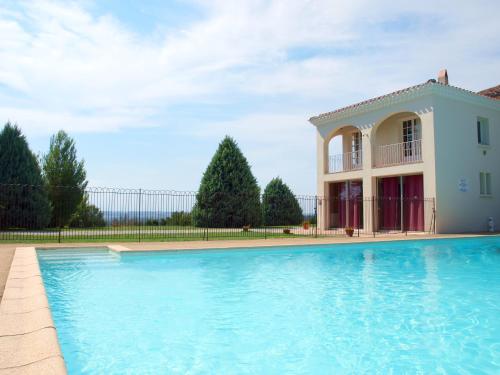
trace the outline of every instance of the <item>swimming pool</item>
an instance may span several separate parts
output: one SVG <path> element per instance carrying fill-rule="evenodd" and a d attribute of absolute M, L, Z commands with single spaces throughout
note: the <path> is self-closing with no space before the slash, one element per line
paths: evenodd
<path fill-rule="evenodd" d="M 384 373 L 498 373 L 500 369 L 500 237 L 491 238 L 394 242 L 249 249 L 117 254 L 106 249 L 56 250 L 38 250 L 38 258 L 63 354 L 70 374 L 170 373 L 175 374 L 267 374 Z"/>

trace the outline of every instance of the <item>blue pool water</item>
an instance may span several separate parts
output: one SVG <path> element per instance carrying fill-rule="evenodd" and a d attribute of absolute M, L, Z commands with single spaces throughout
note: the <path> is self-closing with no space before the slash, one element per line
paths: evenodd
<path fill-rule="evenodd" d="M 359 373 L 485 374 L 500 373 L 500 237 L 490 237 L 483 239 L 440 240 L 344 245 L 288 247 L 266 249 L 155 253 L 117 255 L 104 249 L 37 251 L 63 354 L 70 374 L 299 374 Z"/>

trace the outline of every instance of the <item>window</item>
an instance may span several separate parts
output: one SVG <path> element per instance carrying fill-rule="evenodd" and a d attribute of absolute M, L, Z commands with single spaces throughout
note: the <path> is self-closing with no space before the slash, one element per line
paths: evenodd
<path fill-rule="evenodd" d="M 361 166 L 362 161 L 361 156 L 361 151 L 362 147 L 361 140 L 361 134 L 359 131 L 355 131 L 357 132 L 352 133 L 351 153 L 352 159 L 353 160 L 351 160 L 353 168 Z"/>
<path fill-rule="evenodd" d="M 403 129 L 404 157 L 410 157 L 415 155 L 417 146 L 415 142 L 421 140 L 421 128 L 419 118 L 414 119 L 406 120 L 402 123 Z"/>
<path fill-rule="evenodd" d="M 488 119 L 479 117 L 477 119 L 477 128 L 478 144 L 483 145 L 489 145 L 489 126 Z"/>
<path fill-rule="evenodd" d="M 361 133 L 359 132 L 355 132 L 353 133 L 352 134 L 352 141 L 351 150 L 352 152 L 356 152 L 361 150 Z"/>
<path fill-rule="evenodd" d="M 421 131 L 420 122 L 418 118 L 414 118 L 416 119 L 407 120 L 403 121 L 403 142 L 410 142 L 415 141 L 421 139 Z"/>
<path fill-rule="evenodd" d="M 488 196 L 492 195 L 491 186 L 491 174 L 487 172 L 480 172 L 479 176 L 480 182 L 480 195 L 484 196 Z"/>

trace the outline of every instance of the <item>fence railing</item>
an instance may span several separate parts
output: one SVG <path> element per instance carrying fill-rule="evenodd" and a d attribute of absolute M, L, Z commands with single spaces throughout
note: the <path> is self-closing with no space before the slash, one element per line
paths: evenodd
<path fill-rule="evenodd" d="M 330 198 L 301 195 L 295 196 L 297 204 L 282 196 L 264 197 L 257 194 L 234 194 L 219 192 L 204 194 L 192 192 L 134 189 L 88 188 L 79 192 L 67 187 L 58 187 L 56 193 L 57 201 L 47 203 L 47 189 L 39 186 L 0 184 L 0 241 L 50 242 L 212 240 L 211 239 L 321 237 L 346 235 L 346 228 L 353 230 L 355 236 L 372 235 L 380 231 L 412 231 L 433 232 L 434 203 L 432 199 L 409 201 L 392 201 L 388 203 L 380 198 L 354 198 L 344 197 Z M 74 195 L 81 194 L 81 202 L 75 206 Z"/>
<path fill-rule="evenodd" d="M 362 151 L 360 150 L 358 151 L 332 155 L 329 156 L 328 173 L 336 173 L 362 169 Z"/>
<path fill-rule="evenodd" d="M 413 141 L 377 146 L 375 165 L 377 167 L 382 167 L 396 165 L 416 163 L 422 161 L 422 145 L 421 140 L 417 140 Z"/>

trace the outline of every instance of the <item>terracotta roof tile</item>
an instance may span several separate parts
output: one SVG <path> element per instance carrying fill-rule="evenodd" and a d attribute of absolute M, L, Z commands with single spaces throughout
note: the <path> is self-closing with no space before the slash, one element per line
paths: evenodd
<path fill-rule="evenodd" d="M 481 91 L 477 93 L 469 90 L 454 86 L 450 85 L 446 85 L 435 81 L 436 80 L 430 80 L 426 82 L 399 90 L 380 96 L 373 98 L 328 112 L 324 113 L 314 116 L 309 119 L 310 122 L 314 122 L 315 120 L 319 120 L 328 118 L 338 113 L 343 112 L 367 105 L 376 102 L 380 101 L 389 97 L 393 97 L 397 96 L 417 90 L 430 85 L 437 85 L 449 87 L 465 92 L 476 95 L 486 96 L 490 98 L 496 99 L 500 99 L 500 85 L 486 90 Z"/>
<path fill-rule="evenodd" d="M 500 100 L 500 85 L 498 85 L 493 87 L 477 92 L 479 93 L 477 94 Z"/>
<path fill-rule="evenodd" d="M 323 118 L 328 117 L 334 114 L 366 105 L 375 102 L 379 101 L 388 97 L 398 96 L 398 95 L 415 90 L 417 90 L 424 86 L 433 82 L 424 83 L 412 86 L 402 89 L 380 96 L 373 98 L 354 104 L 344 107 L 328 112 L 317 115 L 310 118 L 310 121 Z"/>

